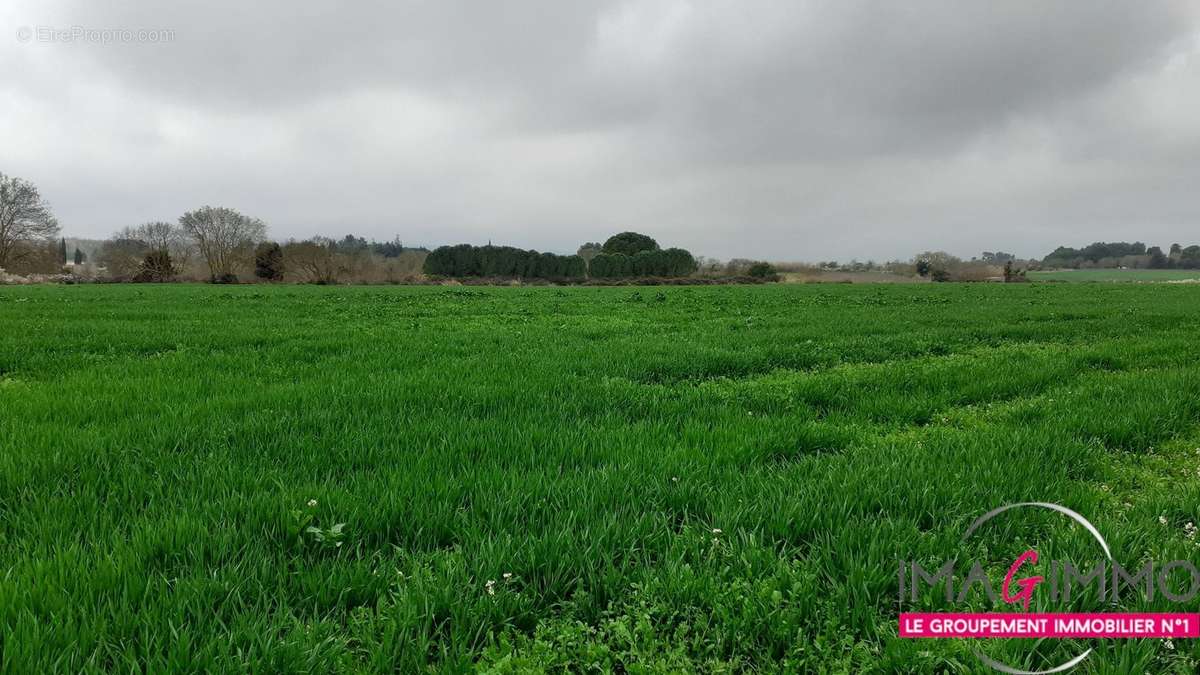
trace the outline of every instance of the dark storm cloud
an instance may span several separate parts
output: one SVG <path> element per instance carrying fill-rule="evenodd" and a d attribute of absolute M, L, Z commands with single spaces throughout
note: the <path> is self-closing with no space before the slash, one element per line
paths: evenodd
<path fill-rule="evenodd" d="M 170 218 L 201 203 L 226 203 L 266 219 L 277 237 L 350 232 L 427 243 L 494 240 L 561 251 L 631 226 L 710 255 L 785 258 L 892 257 L 936 246 L 967 254 L 998 248 L 1034 255 L 1054 245 L 1108 238 L 1200 240 L 1190 186 L 1200 179 L 1200 20 L 1190 3 L 1004 2 L 451 2 L 59 3 L 28 0 L 0 10 L 8 36 L 22 26 L 174 29 L 174 40 L 158 44 L 0 43 L 0 59 L 12 65 L 0 74 L 0 128 L 6 147 L 0 170 L 35 179 L 52 199 L 69 234 L 102 235 L 131 221 Z"/>

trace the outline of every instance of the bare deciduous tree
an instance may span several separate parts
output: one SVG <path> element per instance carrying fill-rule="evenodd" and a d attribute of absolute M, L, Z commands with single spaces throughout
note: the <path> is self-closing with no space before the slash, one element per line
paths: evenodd
<path fill-rule="evenodd" d="M 219 281 L 234 278 L 237 269 L 251 261 L 255 245 L 266 237 L 266 225 L 260 220 L 249 217 L 229 208 L 206 206 L 186 214 L 180 218 L 180 226 L 195 242 L 209 269 L 212 280 Z"/>
<path fill-rule="evenodd" d="M 114 239 L 128 239 L 144 242 L 150 251 L 164 251 L 168 253 L 173 262 L 175 269 L 185 269 L 192 254 L 191 242 L 188 235 L 181 226 L 166 222 L 157 221 L 145 223 L 134 227 L 126 227 L 114 236 Z"/>
<path fill-rule="evenodd" d="M 42 199 L 36 187 L 27 181 L 0 173 L 0 269 L 12 263 L 20 243 L 50 238 L 58 233 L 59 227 L 51 212 L 49 204 Z"/>
<path fill-rule="evenodd" d="M 337 245 L 331 240 L 320 237 L 300 242 L 289 242 L 283 249 L 283 255 L 288 272 L 299 280 L 309 283 L 328 284 L 336 283 L 340 273 L 346 271 L 344 258 L 337 250 Z"/>
<path fill-rule="evenodd" d="M 130 281 L 139 274 L 145 257 L 151 250 L 147 243 L 135 238 L 121 235 L 102 244 L 97 256 L 98 262 L 103 265 L 109 278 L 121 281 Z"/>

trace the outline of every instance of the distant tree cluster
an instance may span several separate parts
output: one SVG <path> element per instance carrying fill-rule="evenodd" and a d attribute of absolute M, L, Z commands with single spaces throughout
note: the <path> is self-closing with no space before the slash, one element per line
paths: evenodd
<path fill-rule="evenodd" d="M 655 277 L 682 277 L 694 274 L 700 267 L 690 252 L 679 248 L 661 249 L 654 239 L 646 235 L 634 232 L 623 232 L 609 238 L 588 264 L 588 275 L 595 278 Z"/>
<path fill-rule="evenodd" d="M 943 251 L 928 251 L 917 255 L 913 260 L 914 269 L 918 276 L 926 277 L 936 282 L 945 282 L 954 280 L 954 272 L 963 267 L 962 259 Z"/>
<path fill-rule="evenodd" d="M 983 251 L 980 257 L 980 261 L 989 264 L 1005 264 L 1016 260 L 1016 256 L 1013 254 L 1001 251 L 992 252 L 990 251 Z"/>
<path fill-rule="evenodd" d="M 769 263 L 765 262 L 754 262 L 747 270 L 747 275 L 756 278 L 771 279 L 780 277 L 775 267 Z"/>
<path fill-rule="evenodd" d="M 588 277 L 603 279 L 642 277 L 683 277 L 695 273 L 698 268 L 695 258 L 686 250 L 675 248 L 661 249 L 654 239 L 640 233 L 623 232 L 608 239 L 604 244 L 586 243 L 580 247 L 577 254 L 566 256 L 501 246 L 475 246 L 467 244 L 440 247 L 429 254 L 425 262 L 425 272 L 430 275 L 453 277 L 489 277 L 576 280 Z"/>
<path fill-rule="evenodd" d="M 1048 255 L 1042 261 L 1044 265 L 1054 267 L 1077 268 L 1087 263 L 1097 264 L 1105 260 L 1114 261 L 1112 266 L 1118 266 L 1116 262 L 1123 258 L 1134 256 L 1143 256 L 1147 254 L 1147 246 L 1141 242 L 1096 242 L 1080 249 L 1060 246 Z"/>
<path fill-rule="evenodd" d="M 393 259 L 401 257 L 407 252 L 415 251 L 428 252 L 425 248 L 406 248 L 401 241 L 399 237 L 395 237 L 392 241 L 386 242 L 378 242 L 372 241 L 366 246 L 369 251 L 386 259 Z"/>
<path fill-rule="evenodd" d="M 1175 243 L 1172 247 L 1172 252 L 1168 259 L 1171 266 L 1177 267 L 1183 269 L 1200 269 L 1200 245 L 1191 245 L 1184 247 Z"/>
<path fill-rule="evenodd" d="M 428 250 L 403 246 L 398 236 L 391 241 L 379 242 L 352 235 L 336 241 L 321 237 L 282 244 L 266 240 L 266 223 L 230 208 L 205 206 L 182 215 L 177 222 L 154 221 L 122 228 L 105 241 L 73 240 L 73 256 L 67 239 L 58 237 L 59 228 L 48 204 L 30 182 L 0 173 L 0 269 L 15 275 L 69 275 L 78 279 L 101 279 L 130 282 L 163 282 L 204 279 L 216 283 L 235 283 L 252 276 L 263 281 L 291 281 L 321 283 L 397 283 L 418 280 Z"/>
<path fill-rule="evenodd" d="M 698 268 L 697 262 L 688 251 L 676 247 L 663 250 L 652 250 L 640 251 L 631 255 L 602 253 L 594 257 L 589 267 L 589 275 L 596 278 L 649 277 L 681 277 L 688 276 L 696 272 Z"/>
<path fill-rule="evenodd" d="M 888 268 L 895 273 L 914 273 L 918 276 L 936 282 L 971 282 L 1002 281 L 1006 283 L 1027 282 L 1025 269 L 1016 267 L 1018 261 L 1014 255 L 1002 252 L 983 252 L 981 256 L 965 260 L 943 251 L 927 251 L 917 255 L 908 263 L 889 263 Z"/>
<path fill-rule="evenodd" d="M 432 251 L 425 259 L 424 270 L 428 275 L 454 277 L 493 277 L 539 279 L 582 279 L 586 274 L 587 265 L 580 255 L 566 256 L 505 246 L 475 246 L 467 244 L 440 247 Z"/>
<path fill-rule="evenodd" d="M 282 245 L 275 242 L 265 242 L 257 248 L 255 258 L 255 275 L 266 281 L 291 281 L 303 283 L 328 284 L 353 282 L 358 283 L 395 283 L 414 280 L 420 274 L 428 252 L 422 248 L 406 248 L 398 240 L 381 243 L 350 235 L 340 240 L 318 237 L 300 241 L 289 241 Z"/>
<path fill-rule="evenodd" d="M 350 234 L 336 241 L 320 238 L 326 243 L 332 246 L 334 250 L 344 254 L 369 253 L 381 256 L 386 259 L 397 258 L 410 251 L 417 251 L 428 252 L 423 248 L 406 248 L 397 235 L 392 241 L 384 242 L 370 240 Z"/>
<path fill-rule="evenodd" d="M 1003 279 L 1005 283 L 1020 283 L 1027 282 L 1026 270 L 1022 269 L 1016 269 L 1014 266 L 1015 259 L 1009 259 L 1004 263 L 1003 274 Z"/>
<path fill-rule="evenodd" d="M 190 261 L 192 252 L 191 241 L 182 227 L 170 223 L 157 221 L 124 228 L 102 244 L 98 253 L 98 262 L 106 268 L 109 278 L 122 281 L 149 282 L 166 282 L 174 280 Z M 76 250 L 76 266 L 83 263 L 83 252 Z"/>
<path fill-rule="evenodd" d="M 1157 269 L 1200 269 L 1200 246 L 1194 245 L 1185 247 L 1177 243 L 1171 246 L 1168 253 L 1164 253 L 1160 246 L 1147 247 L 1143 242 L 1097 242 L 1080 249 L 1065 247 L 1059 247 L 1044 258 L 1042 264 L 1047 267 L 1068 268 L 1114 268 L 1123 267 Z"/>

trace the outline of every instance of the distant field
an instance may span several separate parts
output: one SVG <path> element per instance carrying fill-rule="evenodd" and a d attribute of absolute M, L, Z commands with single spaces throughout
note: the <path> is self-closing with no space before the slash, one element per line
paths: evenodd
<path fill-rule="evenodd" d="M 907 276 L 883 272 L 852 272 L 821 271 L 817 272 L 786 272 L 781 275 L 784 283 L 928 283 L 928 279 L 914 276 Z"/>
<path fill-rule="evenodd" d="M 1026 273 L 1031 280 L 1046 281 L 1102 282 L 1161 282 L 1194 279 L 1200 281 L 1200 270 L 1118 269 L 1083 269 L 1075 270 L 1032 271 Z"/>
<path fill-rule="evenodd" d="M 1194 640 L 1027 641 L 898 640 L 898 560 L 1011 559 L 1028 545 L 1058 536 L 1045 554 L 1096 555 L 1086 534 L 1044 517 L 959 541 L 968 522 L 998 505 L 1031 500 L 1061 503 L 1088 515 L 1121 560 L 1200 558 L 1191 524 L 1200 520 L 1200 285 L 900 284 L 607 288 L 80 286 L 0 287 L 0 672 L 776 672 L 975 672 L 975 648 L 1033 671 L 1094 646 L 1085 672 L 1196 672 L 1200 651 Z M 1158 600 L 1123 600 L 1120 609 L 1183 611 Z M 944 609 L 942 598 L 929 593 L 915 607 Z M 1081 596 L 1080 609 L 1112 608 Z"/>

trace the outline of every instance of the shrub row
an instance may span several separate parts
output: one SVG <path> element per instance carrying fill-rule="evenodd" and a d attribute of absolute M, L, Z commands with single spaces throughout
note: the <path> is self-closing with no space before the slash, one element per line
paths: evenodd
<path fill-rule="evenodd" d="M 586 262 L 578 255 L 564 256 L 504 246 L 475 246 L 467 244 L 439 247 L 429 254 L 424 263 L 424 272 L 429 275 L 455 277 L 509 277 L 555 279 L 583 279 L 586 275 Z"/>
<path fill-rule="evenodd" d="M 664 250 L 644 250 L 632 255 L 609 253 L 598 254 L 591 260 L 588 272 L 591 278 L 663 277 L 667 278 L 688 276 L 696 272 L 698 268 L 697 262 L 688 251 L 678 248 L 669 248 Z"/>

